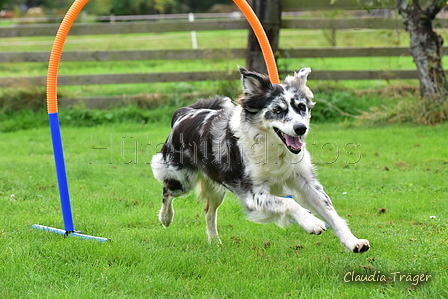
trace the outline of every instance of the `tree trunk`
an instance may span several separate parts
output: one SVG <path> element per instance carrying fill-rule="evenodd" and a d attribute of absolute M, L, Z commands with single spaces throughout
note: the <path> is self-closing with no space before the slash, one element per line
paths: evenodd
<path fill-rule="evenodd" d="M 420 83 L 420 90 L 422 98 L 434 100 L 444 100 L 448 93 L 448 86 L 442 64 L 442 57 L 441 48 L 443 41 L 441 37 L 433 31 L 432 22 L 435 18 L 438 12 L 442 9 L 445 4 L 446 0 L 433 0 L 426 9 L 422 9 L 418 0 L 397 0 L 398 10 L 401 15 L 407 31 L 410 35 L 410 51 L 415 63 L 417 67 L 418 76 Z"/>
<path fill-rule="evenodd" d="M 255 13 L 258 17 L 263 26 L 271 46 L 274 53 L 278 50 L 279 36 L 281 21 L 282 4 L 280 0 L 251 0 L 251 6 Z M 267 68 L 263 57 L 262 52 L 256 37 L 252 30 L 249 30 L 248 45 L 246 53 L 246 66 L 249 70 L 253 70 L 262 73 L 267 73 Z"/>

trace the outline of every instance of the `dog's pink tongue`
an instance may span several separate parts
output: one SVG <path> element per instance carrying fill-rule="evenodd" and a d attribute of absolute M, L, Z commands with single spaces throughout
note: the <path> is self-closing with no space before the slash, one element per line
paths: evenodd
<path fill-rule="evenodd" d="M 300 149 L 302 147 L 303 143 L 301 141 L 300 137 L 294 137 L 286 134 L 284 135 L 286 142 L 286 144 L 291 147 L 296 149 Z"/>

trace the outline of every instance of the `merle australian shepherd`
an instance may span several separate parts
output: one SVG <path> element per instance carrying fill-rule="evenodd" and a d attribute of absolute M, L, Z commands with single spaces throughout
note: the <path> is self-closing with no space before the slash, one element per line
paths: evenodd
<path fill-rule="evenodd" d="M 273 84 L 267 76 L 239 67 L 242 80 L 243 94 L 234 104 L 229 98 L 217 96 L 208 100 L 201 100 L 190 106 L 178 109 L 174 114 L 172 121 L 172 130 L 160 152 L 154 156 L 151 164 L 155 177 L 163 184 L 162 207 L 159 213 L 159 219 L 164 227 L 169 227 L 174 217 L 173 198 L 188 194 L 193 188 L 198 187 L 199 194 L 206 202 L 205 212 L 209 241 L 220 243 L 217 228 L 217 210 L 223 201 L 227 189 L 238 198 L 245 209 L 250 220 L 260 223 L 274 222 L 280 226 L 285 226 L 294 221 L 310 234 L 320 234 L 326 230 L 326 224 L 288 195 L 292 195 L 303 205 L 315 211 L 330 226 L 345 248 L 353 252 L 364 252 L 370 249 L 368 240 L 356 238 L 351 232 L 346 223 L 336 212 L 329 197 L 317 179 L 309 154 L 305 147 L 305 139 L 309 130 L 309 123 L 313 106 L 313 92 L 305 85 L 311 68 L 304 68 L 292 76 L 288 76 L 282 84 Z"/>

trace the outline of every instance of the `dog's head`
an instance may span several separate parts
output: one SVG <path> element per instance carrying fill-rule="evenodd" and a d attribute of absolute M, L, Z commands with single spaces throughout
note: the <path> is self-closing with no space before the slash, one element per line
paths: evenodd
<path fill-rule="evenodd" d="M 245 120 L 259 126 L 264 130 L 277 136 L 291 153 L 296 154 L 300 153 L 305 138 L 309 130 L 309 123 L 311 116 L 311 110 L 316 104 L 312 101 L 314 97 L 312 91 L 306 86 L 307 78 L 312 69 L 308 68 L 304 68 L 292 76 L 288 76 L 282 84 L 272 84 L 268 76 L 247 70 L 243 67 L 239 67 L 242 77 L 243 95 L 238 99 L 238 104 L 242 106 Z"/>

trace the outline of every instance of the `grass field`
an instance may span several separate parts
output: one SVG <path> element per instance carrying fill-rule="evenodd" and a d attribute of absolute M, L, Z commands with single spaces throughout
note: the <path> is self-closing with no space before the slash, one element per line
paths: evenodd
<path fill-rule="evenodd" d="M 101 35 L 84 35 L 68 36 L 63 50 L 93 50 L 160 49 L 191 49 L 191 32 L 171 32 L 169 33 L 148 33 Z M 341 30 L 337 32 L 338 46 L 370 46 L 397 45 L 406 46 L 409 42 L 408 34 L 404 32 L 397 34 L 389 30 Z M 244 48 L 247 43 L 247 30 L 227 30 L 223 31 L 197 31 L 198 45 L 201 49 L 215 48 Z M 310 30 L 282 29 L 280 35 L 280 48 L 292 48 L 301 47 L 318 47 L 331 46 L 322 30 Z M 6 38 L 0 46 L 0 51 L 50 51 L 55 37 L 49 36 L 37 36 L 35 37 L 16 37 Z M 442 35 L 448 34 L 444 30 L 440 30 Z"/>
<path fill-rule="evenodd" d="M 448 169 L 447 125 L 427 127 L 409 125 L 373 128 L 346 128 L 332 124 L 314 125 L 308 140 L 308 147 L 318 165 L 320 179 L 340 214 L 347 219 L 356 235 L 370 240 L 372 248 L 369 252 L 359 255 L 346 252 L 330 230 L 319 236 L 309 235 L 294 225 L 286 229 L 248 222 L 234 196 L 229 193 L 220 211 L 219 226 L 223 247 L 218 247 L 207 244 L 202 206 L 193 195 L 175 201 L 176 218 L 169 229 L 162 228 L 157 219 L 161 188 L 153 177 L 148 163 L 169 131 L 169 123 L 144 124 L 127 124 L 88 128 L 63 127 L 62 132 L 76 229 L 87 233 L 112 239 L 106 243 L 68 238 L 31 229 L 32 223 L 62 228 L 62 222 L 50 139 L 48 129 L 41 128 L 2 134 L 0 145 L 2 171 L 0 175 L 0 297 L 6 298 L 329 298 L 447 298 L 446 288 L 448 264 L 447 249 L 448 185 L 445 177 Z M 377 281 L 363 282 L 353 281 L 364 277 Z"/>
<path fill-rule="evenodd" d="M 396 125 L 384 127 L 357 127 L 334 109 L 331 104 L 349 114 L 356 114 L 373 106 L 390 107 L 413 94 L 402 90 L 403 82 L 372 81 L 323 83 L 310 80 L 308 84 L 315 93 L 317 104 L 313 111 L 313 128 L 308 139 L 308 147 L 318 167 L 319 176 L 340 215 L 347 219 L 356 236 L 370 240 L 372 250 L 360 255 L 346 252 L 330 230 L 319 236 L 310 236 L 294 225 L 286 229 L 249 222 L 234 196 L 229 193 L 220 210 L 218 224 L 223 246 L 218 247 L 207 244 L 202 204 L 192 195 L 175 201 L 176 218 L 170 228 L 163 229 L 156 218 L 161 202 L 161 187 L 153 178 L 149 162 L 169 132 L 170 115 L 177 107 L 186 103 L 181 94 L 194 91 L 216 93 L 232 96 L 239 92 L 239 83 L 232 82 L 161 83 L 60 87 L 61 96 L 74 97 L 147 93 L 160 93 L 167 102 L 159 108 L 131 106 L 102 111 L 80 107 L 60 110 L 60 116 L 75 227 L 87 234 L 110 238 L 107 243 L 80 240 L 31 229 L 32 223 L 63 228 L 50 136 L 45 110 L 23 110 L 28 102 L 39 101 L 40 90 L 11 97 L 7 102 L 13 112 L 4 113 L 6 106 L 0 107 L 0 166 L 0 298 L 350 298 L 447 298 L 448 248 L 448 184 L 446 178 L 448 159 L 447 124 L 434 126 Z M 245 61 L 229 59 L 209 61 L 145 61 L 61 63 L 60 74 L 86 74 L 231 69 Z M 190 33 L 69 36 L 64 50 L 163 49 L 185 49 L 190 47 Z M 404 69 L 415 68 L 410 57 L 393 58 L 279 59 L 279 68 L 295 69 L 310 65 L 313 69 Z M 362 30 L 349 30 L 337 32 L 338 46 L 406 46 L 409 41 L 406 33 Z M 247 31 L 198 32 L 199 48 L 241 48 L 247 44 Z M 321 31 L 283 30 L 279 45 L 283 48 L 330 46 Z M 0 51 L 50 51 L 53 36 L 2 39 Z M 46 74 L 46 63 L 0 63 L 0 77 Z M 16 89 L 0 89 L 0 97 L 12 95 Z"/>

